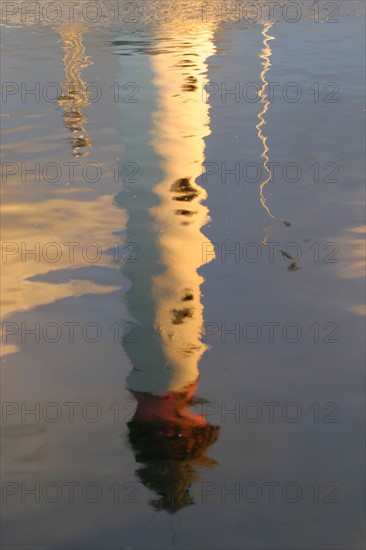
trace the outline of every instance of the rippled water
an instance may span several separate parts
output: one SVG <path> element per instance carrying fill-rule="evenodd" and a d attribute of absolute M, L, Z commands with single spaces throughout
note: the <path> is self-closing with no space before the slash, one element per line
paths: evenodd
<path fill-rule="evenodd" d="M 82 3 L 75 3 L 78 16 L 71 20 L 66 3 L 40 2 L 33 20 L 20 4 L 3 2 L 2 107 L 2 393 L 2 540 L 5 549 L 219 548 L 236 549 L 361 549 L 363 544 L 364 394 L 364 103 L 364 9 L 362 1 L 315 2 L 302 0 L 267 17 L 263 2 L 258 16 L 242 11 L 245 5 L 204 4 L 191 0 L 177 3 L 147 0 L 137 3 L 91 2 L 87 16 Z"/>

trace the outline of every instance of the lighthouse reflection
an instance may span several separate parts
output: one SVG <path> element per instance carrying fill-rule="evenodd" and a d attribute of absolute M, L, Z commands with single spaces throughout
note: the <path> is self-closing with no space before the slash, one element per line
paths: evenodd
<path fill-rule="evenodd" d="M 125 205 L 132 204 L 129 210 L 128 239 L 137 242 L 148 216 L 150 220 L 151 241 L 141 254 L 142 262 L 128 265 L 126 272 L 131 281 L 131 288 L 126 298 L 129 311 L 139 325 L 139 342 L 123 343 L 133 367 L 127 379 L 127 386 L 137 401 L 137 407 L 133 419 L 128 423 L 130 444 L 138 464 L 136 475 L 143 484 L 156 494 L 156 498 L 150 502 L 156 510 L 164 510 L 173 513 L 194 502 L 189 491 L 193 482 L 198 479 L 198 468 L 215 466 L 216 462 L 206 454 L 218 437 L 219 428 L 210 424 L 204 417 L 190 409 L 197 401 L 194 396 L 199 376 L 198 364 L 207 347 L 202 341 L 203 307 L 200 288 L 204 280 L 197 270 L 208 260 L 202 258 L 203 245 L 210 242 L 200 229 L 209 221 L 208 209 L 203 203 L 207 191 L 197 183 L 204 160 L 204 138 L 210 133 L 208 105 L 202 101 L 202 90 L 206 82 L 207 58 L 215 52 L 212 32 L 201 24 L 190 29 L 181 29 L 181 34 L 176 32 L 150 56 L 150 69 L 153 74 L 153 82 L 158 93 L 148 139 L 163 175 L 155 185 L 149 182 L 149 174 L 141 174 L 140 188 L 135 190 L 137 202 L 151 205 L 142 214 L 140 205 L 134 207 L 130 192 L 123 200 Z"/>

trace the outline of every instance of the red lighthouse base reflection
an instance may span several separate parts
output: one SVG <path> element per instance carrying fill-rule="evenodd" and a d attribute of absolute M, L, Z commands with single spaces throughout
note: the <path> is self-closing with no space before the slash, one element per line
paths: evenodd
<path fill-rule="evenodd" d="M 137 401 L 137 408 L 133 419 L 128 423 L 129 431 L 129 438 L 136 460 L 141 466 L 136 470 L 136 475 L 147 488 L 155 492 L 160 497 L 150 502 L 154 509 L 174 513 L 186 506 L 194 503 L 189 491 L 193 482 L 198 479 L 197 470 L 202 467 L 206 468 L 216 466 L 216 461 L 206 456 L 206 452 L 216 441 L 218 437 L 219 427 L 209 424 L 204 417 L 189 410 L 193 402 L 193 397 L 197 387 L 197 382 L 180 392 L 170 392 L 164 396 L 157 396 L 140 392 L 132 392 Z"/>

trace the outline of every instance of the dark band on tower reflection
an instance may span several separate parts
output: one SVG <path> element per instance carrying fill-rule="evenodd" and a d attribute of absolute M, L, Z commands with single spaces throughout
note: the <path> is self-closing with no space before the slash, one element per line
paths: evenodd
<path fill-rule="evenodd" d="M 201 203 L 207 197 L 206 192 L 197 182 L 204 160 L 205 137 L 210 133 L 208 106 L 202 100 L 202 89 L 206 82 L 207 58 L 215 52 L 211 29 L 199 25 L 192 29 L 183 29 L 150 57 L 150 64 L 157 93 L 157 101 L 150 126 L 149 145 L 158 161 L 163 176 L 156 186 L 147 180 L 141 182 L 140 196 L 135 190 L 136 203 L 131 200 L 131 194 L 119 197 L 129 212 L 128 239 L 137 242 L 149 217 L 151 229 L 141 263 L 128 265 L 126 272 L 131 281 L 131 289 L 126 296 L 129 311 L 139 324 L 139 344 L 123 344 L 134 368 L 127 379 L 128 388 L 137 400 L 137 408 L 132 421 L 128 423 L 130 444 L 138 464 L 136 474 L 142 483 L 158 496 L 151 503 L 154 509 L 173 513 L 194 502 L 189 491 L 193 482 L 198 479 L 198 468 L 213 467 L 217 463 L 206 454 L 218 437 L 219 427 L 211 425 L 203 416 L 194 412 L 191 407 L 199 401 L 194 398 L 199 379 L 198 362 L 208 347 L 202 342 L 203 310 L 200 287 L 204 279 L 197 271 L 205 262 L 202 256 L 203 243 L 210 242 L 200 229 L 209 221 L 208 208 Z M 144 213 L 140 204 L 146 205 Z"/>

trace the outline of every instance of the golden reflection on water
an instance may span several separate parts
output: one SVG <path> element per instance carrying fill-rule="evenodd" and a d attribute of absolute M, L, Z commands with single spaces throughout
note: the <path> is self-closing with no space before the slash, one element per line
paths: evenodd
<path fill-rule="evenodd" d="M 154 330 L 161 352 L 155 355 L 147 349 L 146 362 L 134 363 L 132 355 L 133 369 L 128 378 L 128 386 L 137 400 L 137 409 L 133 419 L 129 424 L 129 439 L 137 461 L 141 464 L 136 473 L 139 479 L 160 497 L 152 502 L 154 509 L 163 509 L 172 513 L 194 502 L 189 493 L 190 484 L 197 478 L 196 468 L 214 466 L 216 462 L 205 455 L 218 436 L 218 427 L 209 424 L 203 416 L 190 411 L 199 376 L 198 363 L 207 347 L 202 341 L 203 311 L 200 287 L 204 280 L 197 270 L 208 260 L 203 260 L 203 247 L 212 244 L 200 229 L 209 221 L 208 208 L 201 203 L 207 196 L 206 192 L 196 181 L 201 174 L 204 161 L 205 138 L 210 132 L 209 106 L 202 101 L 202 90 L 206 82 L 207 58 L 215 52 L 212 30 L 204 26 L 195 26 L 175 34 L 173 47 L 150 57 L 154 77 L 153 81 L 158 91 L 157 108 L 153 115 L 152 146 L 160 162 L 164 177 L 153 189 L 160 203 L 150 211 L 155 223 L 157 248 L 163 271 L 151 277 L 151 289 L 154 305 Z"/>
<path fill-rule="evenodd" d="M 201 339 L 203 312 L 200 289 L 203 279 L 197 272 L 203 264 L 203 243 L 210 243 L 200 230 L 208 222 L 208 209 L 201 203 L 206 197 L 206 191 L 195 182 L 201 173 L 204 159 L 204 137 L 209 134 L 208 106 L 202 102 L 202 87 L 205 82 L 206 59 L 214 52 L 212 37 L 209 32 L 203 30 L 195 36 L 182 35 L 175 38 L 179 46 L 179 52 L 176 47 L 169 52 L 153 56 L 151 62 L 155 77 L 154 82 L 159 92 L 157 111 L 153 115 L 153 135 L 152 146 L 160 160 L 164 175 L 163 180 L 156 185 L 153 190 L 159 198 L 159 205 L 151 210 L 157 233 L 156 238 L 160 261 L 164 268 L 164 272 L 154 277 L 152 283 L 152 291 L 156 309 L 155 328 L 162 346 L 165 364 L 138 365 L 138 370 L 134 370 L 129 379 L 131 389 L 159 394 L 179 390 L 195 382 L 198 376 L 198 362 L 206 348 Z"/>
<path fill-rule="evenodd" d="M 15 314 L 31 310 L 70 297 L 78 297 L 89 294 L 104 294 L 118 290 L 118 286 L 96 283 L 92 280 L 73 278 L 72 273 L 79 268 L 93 266 L 92 262 L 86 261 L 82 251 L 85 244 L 91 241 L 90 235 L 98 236 L 97 244 L 104 253 L 112 243 L 112 233 L 121 230 L 125 221 L 120 214 L 116 220 L 116 208 L 113 203 L 113 195 L 102 195 L 93 200 L 73 200 L 72 193 L 77 190 L 82 193 L 87 189 L 63 187 L 54 190 L 53 199 L 21 202 L 19 196 L 9 197 L 3 203 L 1 210 L 3 229 L 1 304 L 3 321 L 10 321 Z M 90 147 L 91 141 L 86 135 L 85 129 L 88 119 L 82 110 L 90 104 L 86 84 L 81 76 L 81 70 L 93 63 L 86 55 L 82 37 L 88 29 L 86 24 L 74 23 L 58 27 L 64 54 L 63 61 L 66 80 L 62 84 L 64 94 L 58 99 L 64 110 L 64 124 L 73 134 L 71 141 L 71 153 L 74 157 L 87 156 L 85 148 Z M 7 342 L 6 337 L 1 348 L 1 356 L 17 352 L 19 346 Z M 47 280 L 53 272 L 63 272 L 70 273 L 67 282 Z M 109 263 L 108 256 L 102 255 L 97 265 L 104 266 Z M 69 247 L 62 243 L 76 243 L 76 254 L 72 254 Z M 20 185 L 20 177 L 15 177 L 12 181 L 12 187 Z"/>
<path fill-rule="evenodd" d="M 71 149 L 73 157 L 82 157 L 88 154 L 86 148 L 91 147 L 91 141 L 86 132 L 86 127 L 88 119 L 82 110 L 90 104 L 87 86 L 81 75 L 81 70 L 92 64 L 90 58 L 85 55 L 85 47 L 83 43 L 83 36 L 87 30 L 86 25 L 81 23 L 73 23 L 58 28 L 64 53 L 63 61 L 66 80 L 61 84 L 64 92 L 59 98 L 59 104 L 64 108 L 64 124 L 69 129 L 72 134 L 71 141 Z"/>
<path fill-rule="evenodd" d="M 117 217 L 112 195 L 103 195 L 93 200 L 74 200 L 64 199 L 62 195 L 45 201 L 22 203 L 2 204 L 2 214 L 3 230 L 1 303 L 3 320 L 10 322 L 17 313 L 28 311 L 71 297 L 77 297 L 89 294 L 104 294 L 121 289 L 117 285 L 94 283 L 92 271 L 89 279 L 85 276 L 81 278 L 76 276 L 78 268 L 91 268 L 95 264 L 86 262 L 83 252 L 84 245 L 91 242 L 90 235 L 98 235 L 97 243 L 104 252 L 111 246 L 111 232 L 120 230 L 125 220 L 120 215 Z M 19 351 L 17 346 L 3 341 L 2 350 L 3 355 Z M 111 262 L 104 253 L 96 265 L 107 266 Z M 70 255 L 70 247 L 62 243 L 78 243 L 74 249 L 74 256 Z M 58 281 L 52 276 L 52 272 L 66 274 Z"/>

